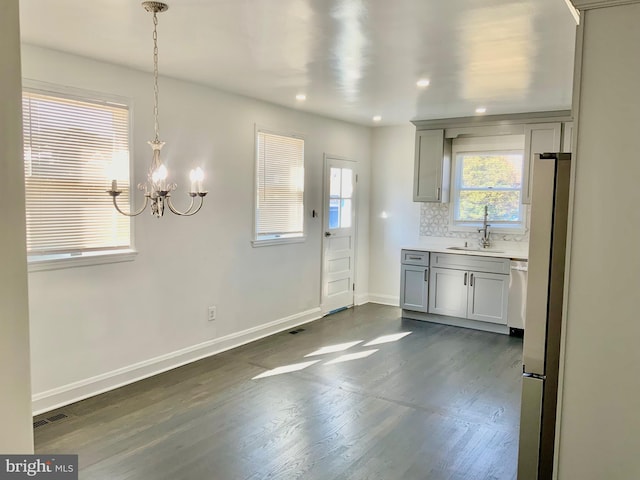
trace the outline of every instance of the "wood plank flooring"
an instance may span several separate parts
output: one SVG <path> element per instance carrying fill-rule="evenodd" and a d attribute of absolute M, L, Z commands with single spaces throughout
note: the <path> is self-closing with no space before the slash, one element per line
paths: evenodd
<path fill-rule="evenodd" d="M 305 329 L 295 335 L 285 332 L 43 415 L 34 420 L 64 412 L 69 417 L 35 429 L 36 453 L 79 453 L 80 479 L 193 480 L 277 479 L 346 480 L 510 480 L 516 478 L 522 339 L 419 321 L 401 319 L 399 308 L 370 304 L 343 311 L 301 327 Z M 274 368 L 318 360 L 302 370 L 256 379 L 252 378 Z M 344 351 L 304 357 L 322 347 L 356 341 L 362 342 Z M 363 345 L 379 336 L 412 332 L 398 341 L 369 346 Z M 377 350 L 366 357 L 327 365 L 339 356 Z"/>

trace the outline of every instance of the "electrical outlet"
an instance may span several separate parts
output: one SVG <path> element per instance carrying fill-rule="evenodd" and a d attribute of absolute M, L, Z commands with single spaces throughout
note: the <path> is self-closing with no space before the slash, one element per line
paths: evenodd
<path fill-rule="evenodd" d="M 217 310 L 216 306 L 210 306 L 208 309 L 208 321 L 211 321 L 209 322 L 216 320 L 216 316 Z"/>

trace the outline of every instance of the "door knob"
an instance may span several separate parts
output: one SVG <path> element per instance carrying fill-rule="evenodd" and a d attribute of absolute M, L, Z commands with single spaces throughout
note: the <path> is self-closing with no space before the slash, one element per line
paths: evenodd
<path fill-rule="evenodd" d="M 330 237 L 332 234 L 329 232 L 325 232 L 325 237 Z"/>

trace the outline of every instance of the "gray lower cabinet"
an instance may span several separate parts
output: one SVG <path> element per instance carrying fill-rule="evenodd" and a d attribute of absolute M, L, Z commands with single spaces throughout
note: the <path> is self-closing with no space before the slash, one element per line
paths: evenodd
<path fill-rule="evenodd" d="M 509 275 L 505 273 L 496 273 L 462 269 L 465 265 L 479 267 L 497 272 L 508 271 L 508 260 L 473 257 L 454 256 L 446 254 L 431 254 L 434 258 L 431 264 L 448 264 L 455 268 L 431 267 L 430 272 L 429 307 L 429 313 L 458 317 L 473 320 L 507 325 L 507 318 Z"/>
<path fill-rule="evenodd" d="M 457 270 L 431 267 L 430 278 L 431 288 L 429 297 L 430 313 L 459 317 L 466 317 L 467 313 L 467 288 L 465 276 L 468 276 L 467 272 Z"/>
<path fill-rule="evenodd" d="M 426 313 L 428 311 L 429 257 L 429 252 L 410 250 L 401 250 L 401 279 L 400 306 L 402 309 Z"/>
<path fill-rule="evenodd" d="M 478 272 L 470 272 L 469 281 L 469 291 L 467 309 L 467 318 L 474 320 L 502 324 L 507 325 L 507 319 L 508 294 L 509 282 L 509 275 Z"/>
<path fill-rule="evenodd" d="M 401 267 L 401 284 L 400 305 L 402 309 L 422 312 L 428 312 L 428 267 L 412 265 L 403 265 Z"/>

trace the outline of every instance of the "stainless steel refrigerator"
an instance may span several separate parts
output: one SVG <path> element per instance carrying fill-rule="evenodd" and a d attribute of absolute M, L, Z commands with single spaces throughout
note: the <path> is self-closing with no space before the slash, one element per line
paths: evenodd
<path fill-rule="evenodd" d="M 561 328 L 564 288 L 565 261 L 571 164 L 571 155 L 567 153 L 547 153 L 536 156 L 534 160 L 531 211 L 527 297 L 523 355 L 523 372 L 518 469 L 518 480 L 544 480 L 552 478 L 553 467 Z"/>

